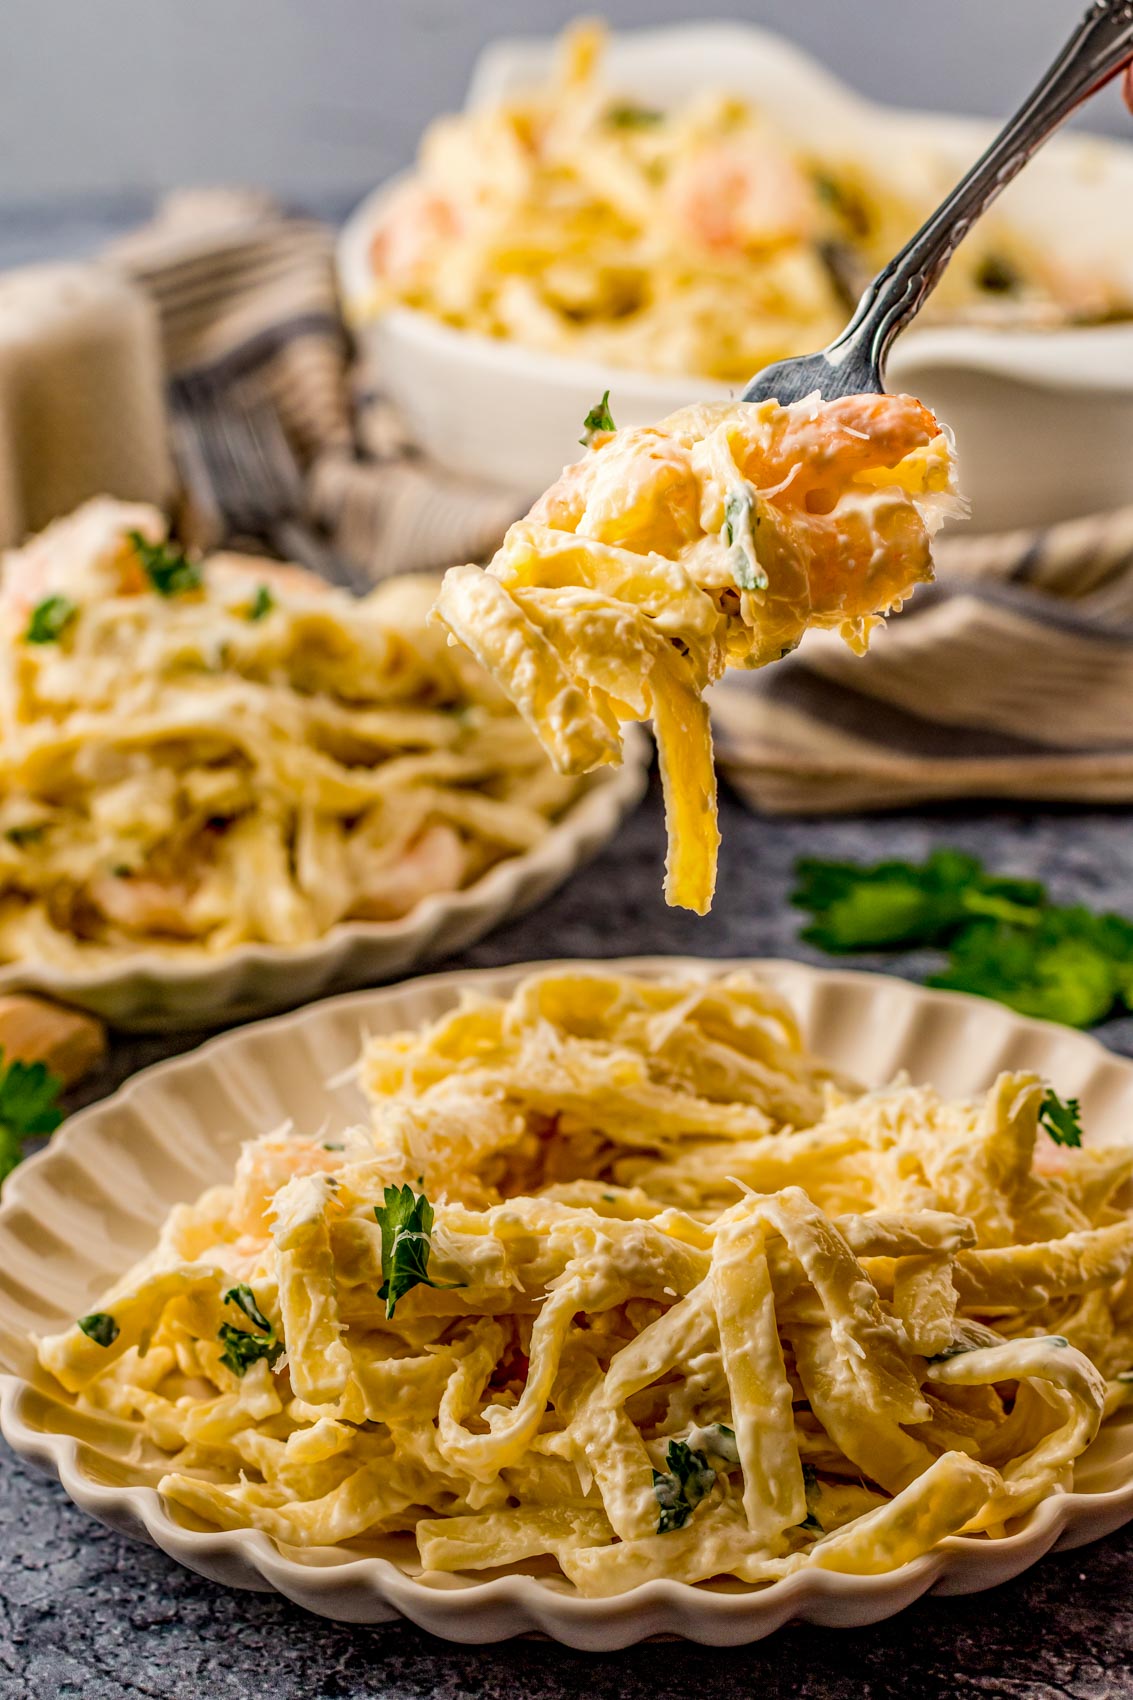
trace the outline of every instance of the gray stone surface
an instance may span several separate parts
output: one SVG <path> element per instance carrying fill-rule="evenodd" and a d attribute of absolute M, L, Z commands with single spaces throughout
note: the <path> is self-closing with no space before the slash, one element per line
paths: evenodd
<path fill-rule="evenodd" d="M 1050 1556 L 1019 1580 L 981 1596 L 924 1599 L 897 1618 L 867 1630 L 843 1631 L 796 1625 L 753 1647 L 723 1652 L 678 1644 L 647 1646 L 602 1659 L 531 1640 L 483 1649 L 448 1646 L 404 1624 L 367 1629 L 324 1623 L 274 1596 L 228 1591 L 182 1570 L 162 1554 L 98 1527 L 71 1505 L 59 1486 L 16 1459 L 0 1444 L 0 1700 L 553 1700 L 586 1693 L 594 1700 L 727 1700 L 798 1695 L 814 1700 L 932 1700 L 963 1694 L 1019 1700 L 1108 1700 L 1133 1694 L 1133 1530 L 1076 1552 Z M 1058 899 L 1133 911 L 1133 840 L 1129 812 L 945 810 L 864 820 L 800 822 L 755 819 L 725 795 L 720 887 L 712 914 L 703 919 L 664 908 L 660 894 L 663 841 L 657 788 L 612 846 L 539 911 L 497 931 L 458 961 L 476 967 L 541 958 L 651 953 L 819 957 L 797 942 L 798 916 L 786 903 L 793 860 L 802 853 L 854 858 L 921 857 L 937 843 L 967 848 L 1001 871 L 1045 879 Z M 143 213 L 143 203 L 126 200 L 54 210 L 0 208 L 0 264 L 92 249 Z M 106 1070 L 82 1095 L 94 1098 L 174 1047 L 157 1039 L 118 1044 Z M 927 956 L 853 961 L 917 977 L 930 968 Z M 1100 1037 L 1133 1056 L 1133 1018 L 1107 1023 Z"/>
<path fill-rule="evenodd" d="M 323 1622 L 274 1597 L 226 1590 L 181 1570 L 163 1555 L 95 1526 L 73 1507 L 57 1485 L 6 1454 L 0 1472 L 0 1700 L 355 1700 L 368 1695 L 390 1700 L 552 1700 L 581 1693 L 608 1700 L 737 1700 L 753 1692 L 842 1700 L 902 1700 L 959 1694 L 1074 1700 L 1133 1695 L 1133 1530 L 1076 1552 L 1050 1556 L 1019 1580 L 982 1596 L 924 1599 L 890 1622 L 855 1632 L 796 1625 L 758 1646 L 724 1653 L 678 1644 L 645 1646 L 603 1659 L 532 1641 L 480 1649 L 447 1646 L 404 1624 L 366 1629 Z M 800 852 L 852 857 L 921 856 L 937 843 L 966 847 L 1003 871 L 1043 878 L 1058 897 L 1133 911 L 1133 841 L 1127 812 L 941 812 L 840 822 L 759 821 L 725 796 L 720 889 L 711 915 L 703 919 L 666 909 L 661 900 L 662 825 L 656 789 L 615 843 L 538 912 L 502 929 L 457 961 L 479 967 L 537 958 L 645 953 L 778 954 L 819 960 L 796 940 L 799 918 L 786 902 L 793 860 Z M 96 1092 L 169 1049 L 158 1040 L 120 1045 Z M 1133 1020 L 1110 1022 L 1101 1036 L 1133 1055 Z M 917 975 L 928 967 L 928 957 L 903 956 L 868 964 Z"/>

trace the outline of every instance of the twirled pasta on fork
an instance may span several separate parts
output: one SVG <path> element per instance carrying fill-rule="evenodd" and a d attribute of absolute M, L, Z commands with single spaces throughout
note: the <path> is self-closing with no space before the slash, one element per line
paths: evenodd
<path fill-rule="evenodd" d="M 445 574 L 436 615 L 503 685 L 562 773 L 581 773 L 621 758 L 621 722 L 652 718 L 660 754 L 670 840 L 667 901 L 704 913 L 714 890 L 718 837 L 710 728 L 703 693 L 729 667 L 759 668 L 793 650 L 811 627 L 834 628 L 860 653 L 877 622 L 932 576 L 931 537 L 947 512 L 958 509 L 950 439 L 929 410 L 909 396 L 862 395 L 827 402 L 693 405 L 650 427 L 615 430 L 604 399 L 588 452 L 512 527 L 486 571 L 462 565 Z"/>

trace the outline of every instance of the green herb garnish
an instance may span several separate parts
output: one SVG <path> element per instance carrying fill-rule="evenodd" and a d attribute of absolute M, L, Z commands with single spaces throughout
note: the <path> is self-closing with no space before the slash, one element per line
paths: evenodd
<path fill-rule="evenodd" d="M 257 622 L 267 616 L 275 606 L 275 598 L 269 587 L 262 583 L 257 589 L 247 611 L 247 618 L 253 622 Z"/>
<path fill-rule="evenodd" d="M 1073 1098 L 1063 1102 L 1052 1088 L 1047 1087 L 1039 1112 L 1038 1121 L 1055 1143 L 1062 1146 L 1077 1148 L 1081 1146 L 1082 1133 L 1080 1119 L 1079 1099 Z"/>
<path fill-rule="evenodd" d="M 608 108 L 605 114 L 606 122 L 616 128 L 634 129 L 651 127 L 663 121 L 664 113 L 657 109 L 645 107 L 628 101 L 617 103 Z"/>
<path fill-rule="evenodd" d="M 139 531 L 133 530 L 127 535 L 154 590 L 164 597 L 172 597 L 194 591 L 201 587 L 203 580 L 200 566 L 168 541 L 150 544 Z"/>
<path fill-rule="evenodd" d="M 85 1336 L 101 1347 L 109 1348 L 118 1337 L 120 1329 L 113 1316 L 107 1313 L 95 1312 L 77 1319 L 77 1326 Z"/>
<path fill-rule="evenodd" d="M 584 419 L 584 436 L 578 440 L 584 446 L 589 446 L 594 436 L 601 433 L 613 432 L 617 429 L 609 407 L 609 388 L 603 392 L 601 400 L 591 408 Z"/>
<path fill-rule="evenodd" d="M 1118 1002 L 1133 1011 L 1133 923 L 1118 915 L 1096 913 L 1082 906 L 1052 906 L 1039 882 L 992 877 L 976 858 L 948 849 L 936 851 L 922 865 L 893 860 L 872 866 L 804 859 L 795 864 L 798 884 L 790 900 L 813 915 L 801 937 L 830 953 L 930 946 L 948 952 L 946 967 L 928 978 L 928 984 L 996 999 L 1023 1014 L 1084 1028 L 1102 1021 Z"/>
<path fill-rule="evenodd" d="M 746 591 L 765 590 L 768 586 L 768 576 L 757 561 L 754 543 L 754 533 L 759 524 L 759 518 L 755 493 L 751 486 L 746 484 L 740 489 L 734 490 L 726 499 L 724 524 L 722 530 L 724 541 L 735 551 L 733 575 L 739 588 Z"/>
<path fill-rule="evenodd" d="M 24 825 L 15 825 L 6 829 L 4 836 L 11 843 L 17 847 L 23 847 L 40 841 L 46 832 L 46 826 L 43 822 Z"/>
<path fill-rule="evenodd" d="M 1023 282 L 1022 275 L 1012 261 L 1002 255 L 991 253 L 984 257 L 977 270 L 976 277 L 977 286 L 989 294 L 1012 295 L 1018 292 Z"/>
<path fill-rule="evenodd" d="M 29 1063 L 15 1059 L 4 1067 L 3 1052 L 0 1048 L 0 1182 L 22 1161 L 24 1139 L 53 1133 L 64 1117 L 56 1103 L 63 1082 L 40 1061 Z"/>
<path fill-rule="evenodd" d="M 49 596 L 38 603 L 32 611 L 24 636 L 26 642 L 41 645 L 58 642 L 77 616 L 79 611 L 77 604 L 67 596 L 57 594 Z"/>
<path fill-rule="evenodd" d="M 381 1255 L 382 1283 L 377 1296 L 385 1301 L 387 1318 L 392 1318 L 398 1301 L 414 1287 L 422 1284 L 439 1290 L 463 1286 L 464 1282 L 437 1282 L 427 1274 L 435 1210 L 424 1195 L 415 1195 L 409 1185 L 385 1186 L 384 1205 L 375 1206 L 375 1215 L 381 1230 Z"/>
<path fill-rule="evenodd" d="M 653 1488 L 660 1510 L 657 1532 L 664 1533 L 684 1527 L 696 1506 L 711 1491 L 716 1479 L 716 1473 L 706 1454 L 679 1440 L 669 1440 L 667 1452 L 668 1473 L 653 1470 Z"/>
<path fill-rule="evenodd" d="M 872 866 L 804 858 L 796 863 L 797 885 L 789 900 L 797 907 L 810 911 L 814 919 L 801 935 L 807 941 L 833 953 L 905 946 L 945 945 L 963 925 L 978 915 L 1008 920 L 1029 919 L 1044 890 L 1035 882 L 988 878 L 979 860 L 952 850 L 938 850 L 921 865 L 889 860 Z"/>
<path fill-rule="evenodd" d="M 224 1295 L 224 1301 L 234 1303 L 253 1324 L 256 1328 L 265 1333 L 273 1333 L 273 1326 L 258 1305 L 251 1287 L 244 1282 L 228 1290 Z"/>
<path fill-rule="evenodd" d="M 219 1361 L 237 1376 L 243 1376 L 254 1363 L 265 1359 L 271 1367 L 283 1352 L 283 1344 L 275 1338 L 274 1331 L 263 1337 L 238 1328 L 223 1322 L 218 1331 L 218 1338 L 225 1348 Z"/>
<path fill-rule="evenodd" d="M 807 1463 L 803 1463 L 802 1468 L 807 1514 L 798 1527 L 805 1530 L 820 1533 L 824 1532 L 822 1524 L 817 1514 L 817 1506 L 820 1495 L 817 1473 L 814 1467 Z"/>

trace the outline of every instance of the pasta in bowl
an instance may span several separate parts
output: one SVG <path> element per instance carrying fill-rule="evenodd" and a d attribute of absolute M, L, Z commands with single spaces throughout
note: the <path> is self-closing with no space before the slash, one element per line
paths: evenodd
<path fill-rule="evenodd" d="M 455 980 L 369 999 L 306 1012 L 312 1044 L 336 1063 L 350 1035 L 377 1018 L 360 1065 L 370 1116 L 330 1133 L 268 1133 L 245 1147 L 228 1179 L 170 1215 L 156 1247 L 73 1327 L 40 1342 L 41 1365 L 69 1396 L 46 1420 L 125 1447 L 185 1530 L 183 1551 L 203 1559 L 205 1530 L 258 1531 L 286 1553 L 309 1553 L 320 1586 L 287 1572 L 293 1598 L 320 1599 L 334 1561 L 356 1570 L 382 1554 L 387 1598 L 447 1633 L 477 1592 L 451 1593 L 462 1576 L 525 1577 L 526 1626 L 582 1621 L 531 1606 L 530 1589 L 592 1602 L 679 1583 L 736 1582 L 773 1592 L 810 1575 L 881 1576 L 917 1564 L 956 1534 L 967 1553 L 1017 1552 L 1025 1529 L 1071 1486 L 1073 1464 L 1126 1401 L 1133 1344 L 1126 1286 L 1133 1255 L 1129 1145 L 1074 1147 L 1076 1115 L 1037 1074 L 1006 1067 L 989 1090 L 957 1101 L 903 1079 L 867 1092 L 808 1048 L 785 998 L 751 973 L 566 965 L 487 976 L 461 1001 Z M 973 1026 L 969 1000 L 784 965 L 771 971 L 845 1034 L 881 1011 L 907 1042 L 933 1009 L 937 1039 Z M 979 1030 L 1005 1053 L 1042 1027 L 981 1008 Z M 254 1032 L 223 1043 L 254 1071 L 264 1043 Z M 176 1551 L 175 1525 L 148 1523 Z"/>
<path fill-rule="evenodd" d="M 106 998 L 115 1019 L 132 1021 L 158 990 L 153 1015 L 217 1020 L 225 1007 L 262 1008 L 324 988 L 355 957 L 346 977 L 386 960 L 400 969 L 452 919 L 454 944 L 484 929 L 527 883 L 533 895 L 569 867 L 569 821 L 586 813 L 587 797 L 575 778 L 558 776 L 493 681 L 426 623 L 436 584 L 426 577 L 391 580 L 359 601 L 294 568 L 229 554 L 197 562 L 171 545 L 157 510 L 99 499 L 3 558 L 0 585 L 0 977 L 44 985 L 78 1001 Z M 599 808 L 580 834 L 591 845 L 618 815 Z M 151 979 L 115 993 L 142 962 Z M 627 805 L 639 786 L 640 764 L 619 804 Z M 274 959 L 281 970 L 269 992 L 263 982 Z"/>

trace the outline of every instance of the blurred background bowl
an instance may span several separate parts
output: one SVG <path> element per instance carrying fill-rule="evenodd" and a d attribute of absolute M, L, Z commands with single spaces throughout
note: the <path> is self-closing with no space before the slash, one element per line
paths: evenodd
<path fill-rule="evenodd" d="M 889 387 L 916 393 L 955 430 L 974 525 L 985 532 L 1049 524 L 1133 501 L 1133 319 L 1123 322 L 1042 330 L 939 324 L 913 329 L 896 344 L 889 365 Z M 343 228 L 338 253 L 342 290 L 364 359 L 425 453 L 454 472 L 533 497 L 575 456 L 582 416 L 607 386 L 618 425 L 646 423 L 694 400 L 729 398 L 732 388 L 705 378 L 663 376 L 573 360 L 451 327 L 423 312 L 397 306 L 368 319 L 362 306 L 374 288 L 368 253 L 394 181 L 368 196 Z M 929 153 L 957 178 L 995 133 L 988 122 L 886 107 L 863 99 L 810 57 L 774 34 L 743 24 L 706 23 L 613 34 L 605 73 L 621 94 L 655 104 L 676 103 L 698 87 L 723 88 L 752 99 L 785 137 L 813 153 L 852 154 L 886 172 L 894 158 Z M 1063 247 L 1081 268 L 1115 278 L 1133 299 L 1133 228 L 1123 213 L 1133 202 L 1133 146 L 1097 137 L 1070 133 L 1056 138 L 1003 197 L 1002 205 L 1018 233 L 1041 250 Z M 554 42 L 518 39 L 495 42 L 477 60 L 465 104 L 488 106 L 546 78 Z M 506 432 L 489 425 L 507 419 Z"/>

